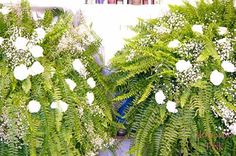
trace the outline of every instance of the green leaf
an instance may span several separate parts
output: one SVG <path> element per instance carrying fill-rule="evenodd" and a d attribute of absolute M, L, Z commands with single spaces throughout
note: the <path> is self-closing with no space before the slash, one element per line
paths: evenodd
<path fill-rule="evenodd" d="M 26 94 L 27 93 L 30 91 L 31 87 L 31 82 L 29 78 L 23 82 L 22 84 L 22 88 Z"/>

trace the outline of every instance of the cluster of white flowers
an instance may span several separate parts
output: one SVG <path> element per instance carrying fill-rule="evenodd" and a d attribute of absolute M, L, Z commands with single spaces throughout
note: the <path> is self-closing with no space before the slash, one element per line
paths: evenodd
<path fill-rule="evenodd" d="M 11 9 L 9 7 L 5 6 L 4 6 L 0 9 L 0 13 L 4 15 L 8 15 L 11 11 Z"/>
<path fill-rule="evenodd" d="M 135 52 L 133 51 L 132 51 L 129 53 L 130 54 L 126 56 L 127 60 L 126 59 L 127 62 L 132 61 L 135 56 Z"/>
<path fill-rule="evenodd" d="M 192 40 L 188 41 L 182 44 L 182 45 L 179 50 L 179 53 L 182 58 L 188 58 L 192 60 L 190 61 L 196 61 L 196 57 L 197 59 L 203 50 L 204 48 L 204 47 L 203 43 Z"/>
<path fill-rule="evenodd" d="M 72 64 L 73 65 L 73 69 L 79 73 L 80 75 L 81 76 L 85 78 L 87 78 L 85 77 L 89 74 L 88 73 L 84 65 L 81 61 L 80 59 L 75 59 Z"/>
<path fill-rule="evenodd" d="M 161 34 L 167 33 L 167 34 L 171 33 L 171 29 L 169 29 L 161 25 L 159 26 L 156 25 L 156 27 L 155 25 L 153 29 L 156 33 Z"/>
<path fill-rule="evenodd" d="M 232 46 L 231 40 L 232 41 L 230 38 L 224 38 L 214 41 L 216 50 L 218 53 L 222 61 L 229 60 L 230 55 L 234 50 Z"/>
<path fill-rule="evenodd" d="M 171 15 L 167 16 L 167 20 L 166 22 L 171 30 L 175 29 L 179 29 L 185 26 L 186 24 L 186 20 L 184 16 L 182 14 L 178 13 L 171 13 L 169 14 Z"/>
<path fill-rule="evenodd" d="M 164 91 L 160 90 L 159 91 L 155 93 L 155 99 L 158 104 L 164 104 L 165 102 L 166 97 L 163 92 Z M 176 103 L 172 101 L 167 101 L 166 106 L 166 108 L 169 112 L 176 113 L 179 111 L 176 109 Z"/>
<path fill-rule="evenodd" d="M 144 36 L 138 40 L 138 44 L 143 47 L 149 47 L 156 43 L 158 40 L 158 39 L 157 35 L 154 35 L 148 34 Z"/>

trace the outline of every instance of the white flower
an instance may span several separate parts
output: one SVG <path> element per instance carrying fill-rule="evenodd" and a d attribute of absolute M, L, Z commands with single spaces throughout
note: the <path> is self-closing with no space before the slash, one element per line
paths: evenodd
<path fill-rule="evenodd" d="M 192 63 L 191 65 L 190 61 L 180 60 L 176 63 L 176 70 L 180 72 L 186 71 L 187 70 L 191 68 L 192 68 Z"/>
<path fill-rule="evenodd" d="M 210 77 L 210 81 L 216 86 L 220 85 L 222 82 L 224 78 L 224 75 L 216 70 L 215 70 L 211 73 Z"/>
<path fill-rule="evenodd" d="M 26 50 L 27 48 L 28 39 L 27 39 L 23 37 L 17 37 L 14 43 L 14 45 L 18 51 L 19 50 L 22 49 L 22 50 Z"/>
<path fill-rule="evenodd" d="M 178 111 L 176 108 L 176 103 L 172 101 L 168 101 L 166 107 L 168 111 L 173 113 L 177 113 Z"/>
<path fill-rule="evenodd" d="M 219 27 L 218 30 L 219 35 L 224 35 L 228 33 L 228 31 L 227 27 Z"/>
<path fill-rule="evenodd" d="M 35 45 L 33 47 L 32 45 L 29 49 L 30 53 L 31 51 L 32 56 L 36 58 L 44 56 L 43 55 L 43 48 L 41 46 Z"/>
<path fill-rule="evenodd" d="M 90 105 L 92 105 L 92 104 L 94 100 L 94 96 L 93 92 L 87 92 L 87 96 L 86 94 L 87 99 L 87 103 Z"/>
<path fill-rule="evenodd" d="M 96 83 L 92 77 L 91 77 L 87 79 L 87 84 L 91 87 L 89 88 L 94 88 L 96 85 Z"/>
<path fill-rule="evenodd" d="M 234 123 L 230 125 L 229 128 L 229 129 L 233 135 L 236 135 L 236 123 Z"/>
<path fill-rule="evenodd" d="M 174 40 L 170 42 L 169 41 L 168 48 L 176 48 L 180 47 L 180 43 L 181 44 L 179 40 L 176 39 Z"/>
<path fill-rule="evenodd" d="M 14 72 L 13 70 L 14 76 L 16 79 L 21 81 L 25 79 L 29 76 L 29 71 L 26 66 L 27 65 L 22 64 L 20 65 L 15 67 Z"/>
<path fill-rule="evenodd" d="M 40 74 L 44 72 L 44 67 L 40 64 L 41 63 L 37 61 L 33 63 L 33 64 L 29 69 L 29 71 L 30 75 L 34 76 Z"/>
<path fill-rule="evenodd" d="M 163 104 L 165 99 L 166 99 L 166 97 L 163 92 L 164 91 L 160 90 L 159 91 L 155 93 L 155 99 L 158 104 Z"/>
<path fill-rule="evenodd" d="M 76 86 L 76 84 L 73 80 L 69 79 L 65 79 L 65 80 L 69 87 L 72 92 Z"/>
<path fill-rule="evenodd" d="M 41 107 L 40 103 L 38 101 L 34 100 L 33 100 L 31 101 L 30 101 L 27 107 L 27 109 L 28 109 L 30 113 L 35 113 L 39 112 L 39 111 Z"/>
<path fill-rule="evenodd" d="M 193 25 L 192 27 L 192 31 L 195 32 L 202 34 L 203 34 L 203 26 L 201 25 Z"/>
<path fill-rule="evenodd" d="M 221 67 L 225 70 L 223 71 L 230 72 L 235 72 L 236 67 L 235 69 L 235 67 L 231 62 L 227 61 L 223 61 L 221 65 Z"/>
<path fill-rule="evenodd" d="M 4 40 L 4 38 L 0 37 L 0 46 L 1 46 Z"/>
<path fill-rule="evenodd" d="M 65 112 L 68 108 L 68 104 L 61 100 L 57 101 L 52 102 L 50 107 L 53 109 L 56 109 L 60 112 Z"/>
<path fill-rule="evenodd" d="M 2 7 L 0 10 L 0 12 L 4 15 L 5 15 L 9 14 L 11 10 L 10 9 L 9 7 Z"/>
<path fill-rule="evenodd" d="M 212 4 L 214 2 L 211 0 L 204 0 L 205 3 Z"/>
<path fill-rule="evenodd" d="M 37 35 L 37 39 L 41 40 L 42 39 L 45 37 L 46 33 L 44 29 L 42 28 L 36 28 L 35 31 Z"/>
<path fill-rule="evenodd" d="M 75 70 L 82 76 L 86 77 L 87 75 L 86 69 L 84 65 L 83 64 L 80 59 L 75 59 L 72 64 L 74 69 Z"/>

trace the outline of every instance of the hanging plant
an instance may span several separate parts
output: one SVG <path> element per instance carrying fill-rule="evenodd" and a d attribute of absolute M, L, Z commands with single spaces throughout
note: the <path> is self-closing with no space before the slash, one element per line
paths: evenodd
<path fill-rule="evenodd" d="M 100 45 L 100 41 L 96 35 L 86 25 L 82 24 L 77 27 L 72 27 L 71 18 L 70 14 L 61 12 L 56 19 L 52 11 L 48 10 L 42 19 L 33 20 L 29 4 L 25 1 L 21 1 L 21 8 L 14 8 L 2 6 L 0 10 L 0 117 L 0 155 L 86 155 L 90 156 L 95 155 L 100 149 L 111 146 L 114 141 L 111 136 L 116 133 L 115 128 L 116 124 L 112 120 L 112 116 L 111 103 L 108 97 L 108 88 L 104 78 L 101 73 L 101 68 L 96 62 L 93 57 L 97 52 Z"/>
<path fill-rule="evenodd" d="M 167 14 L 160 18 L 146 21 L 142 20 L 133 29 L 137 34 L 137 36 L 129 40 L 123 50 L 117 53 L 112 62 L 112 69 L 116 71 L 110 78 L 119 94 L 114 101 L 120 101 L 128 98 L 133 97 L 133 106 L 131 106 L 126 117 L 129 133 L 134 139 L 134 144 L 131 150 L 136 156 L 151 155 L 234 155 L 236 150 L 235 148 L 236 122 L 235 118 L 236 112 L 236 57 L 235 34 L 236 22 L 235 9 L 232 0 L 216 0 L 211 3 L 206 3 L 202 0 L 194 6 L 186 2 L 184 6 L 171 6 L 171 11 Z"/>

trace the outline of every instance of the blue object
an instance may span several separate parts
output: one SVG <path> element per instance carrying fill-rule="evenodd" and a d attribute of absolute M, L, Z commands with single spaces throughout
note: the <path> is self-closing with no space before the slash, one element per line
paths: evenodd
<path fill-rule="evenodd" d="M 125 118 L 124 118 L 126 110 L 132 105 L 132 103 L 133 97 L 132 97 L 130 98 L 129 98 L 123 101 L 120 108 L 118 110 L 118 114 L 119 112 L 120 116 L 117 116 L 117 121 L 121 123 L 124 123 L 125 122 Z"/>

